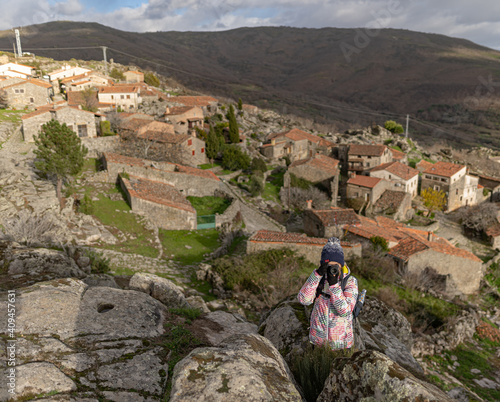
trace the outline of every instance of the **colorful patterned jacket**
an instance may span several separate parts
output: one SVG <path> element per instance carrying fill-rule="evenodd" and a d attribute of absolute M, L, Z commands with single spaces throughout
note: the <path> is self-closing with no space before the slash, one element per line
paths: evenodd
<path fill-rule="evenodd" d="M 344 291 L 342 293 L 340 282 L 329 287 L 327 281 L 324 292 L 330 295 L 330 299 L 322 294 L 316 299 L 311 316 L 309 339 L 315 345 L 322 346 L 326 343 L 333 349 L 338 349 L 351 348 L 354 342 L 353 329 L 353 322 L 352 312 L 355 306 L 358 295 L 358 287 L 356 278 L 350 276 L 347 281 Z M 299 292 L 298 297 L 299 302 L 304 305 L 309 305 L 315 301 L 316 291 L 322 277 L 317 274 L 315 269 Z M 344 266 L 344 272 L 351 273 L 348 267 Z"/>

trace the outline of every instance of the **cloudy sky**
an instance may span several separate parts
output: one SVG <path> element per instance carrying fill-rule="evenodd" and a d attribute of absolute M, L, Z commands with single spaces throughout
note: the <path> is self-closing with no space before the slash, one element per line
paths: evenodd
<path fill-rule="evenodd" d="M 500 0 L 392 0 L 276 0 L 272 1 L 266 0 L 1 0 L 2 17 L 0 21 L 0 30 L 57 20 L 95 21 L 118 29 L 137 32 L 154 31 L 204 31 L 225 30 L 245 26 L 285 26 L 314 28 L 329 27 L 352 28 L 361 27 L 378 28 L 382 27 L 399 28 L 465 38 L 486 46 L 500 50 Z"/>

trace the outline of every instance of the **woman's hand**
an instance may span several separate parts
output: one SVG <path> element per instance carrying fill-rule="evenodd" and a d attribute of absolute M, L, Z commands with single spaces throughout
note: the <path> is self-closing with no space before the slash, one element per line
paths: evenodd
<path fill-rule="evenodd" d="M 316 273 L 321 276 L 323 276 L 328 273 L 327 272 L 329 265 L 326 261 L 325 263 L 321 264 L 321 265 L 317 270 L 316 268 Z"/>

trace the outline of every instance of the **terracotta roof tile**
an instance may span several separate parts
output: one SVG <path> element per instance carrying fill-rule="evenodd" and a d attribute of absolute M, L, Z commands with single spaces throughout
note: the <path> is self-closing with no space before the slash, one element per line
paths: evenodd
<path fill-rule="evenodd" d="M 202 107 L 204 106 L 208 106 L 213 103 L 217 103 L 218 100 L 210 96 L 179 96 L 175 97 L 171 97 L 167 100 L 172 103 L 177 103 L 181 104 L 185 106 L 198 106 Z"/>
<path fill-rule="evenodd" d="M 348 186 L 349 184 L 368 188 L 373 188 L 382 181 L 382 179 L 374 177 L 358 175 L 355 176 L 350 178 L 347 182 Z"/>
<path fill-rule="evenodd" d="M 396 210 L 400 207 L 403 202 L 405 198 L 407 193 L 400 191 L 385 190 L 381 197 L 375 202 L 374 206 L 377 208 L 386 209 L 391 208 Z"/>
<path fill-rule="evenodd" d="M 450 177 L 462 170 L 465 166 L 448 162 L 442 162 L 442 161 L 434 164 L 426 169 L 424 173 L 428 174 L 432 174 L 445 177 Z"/>
<path fill-rule="evenodd" d="M 292 233 L 288 233 L 273 231 L 264 230 L 260 230 L 253 235 L 252 235 L 249 241 L 253 242 L 276 243 L 281 243 L 304 244 L 316 246 L 323 248 L 326 243 L 329 240 L 325 238 L 308 237 L 306 234 Z M 344 248 L 360 247 L 359 243 L 343 242 L 342 240 L 341 245 Z"/>
<path fill-rule="evenodd" d="M 387 147 L 388 146 L 379 144 L 380 145 L 360 144 L 350 144 L 348 153 L 349 155 L 372 156 L 382 156 Z"/>
<path fill-rule="evenodd" d="M 423 159 L 416 164 L 417 171 L 418 170 L 422 172 L 433 166 L 434 164 Z"/>
<path fill-rule="evenodd" d="M 131 196 L 139 198 L 156 203 L 183 210 L 194 213 L 196 213 L 196 211 L 185 197 L 174 187 L 165 183 L 146 179 L 135 176 L 130 176 L 130 179 L 121 178 L 125 184 L 125 185 Z"/>
<path fill-rule="evenodd" d="M 109 94 L 116 93 L 132 93 L 139 92 L 139 86 L 137 85 L 114 85 L 112 86 L 104 86 L 99 88 L 99 93 L 105 93 Z"/>
<path fill-rule="evenodd" d="M 400 162 L 395 161 L 380 165 L 371 169 L 370 172 L 372 172 L 384 170 L 399 177 L 405 181 L 409 180 L 413 178 L 419 174 L 418 170 L 412 168 Z"/>
<path fill-rule="evenodd" d="M 333 207 L 333 208 L 325 210 L 309 210 L 319 218 L 325 227 L 332 226 L 357 225 L 360 224 L 359 216 L 355 213 L 353 209 L 346 209 Z"/>
<path fill-rule="evenodd" d="M 406 157 L 406 153 L 403 152 L 392 148 L 389 148 L 390 152 L 391 150 L 393 160 L 399 161 L 405 158 Z"/>
<path fill-rule="evenodd" d="M 290 166 L 290 168 L 303 165 L 309 166 L 325 172 L 330 173 L 334 175 L 338 174 L 338 169 L 339 161 L 333 158 L 324 155 L 318 154 L 313 157 L 293 162 Z"/>
<path fill-rule="evenodd" d="M 267 140 L 276 139 L 281 137 L 285 137 L 293 141 L 307 140 L 320 146 L 329 147 L 333 147 L 337 145 L 330 141 L 324 139 L 318 136 L 304 131 L 296 128 L 292 129 L 284 132 L 276 133 L 271 134 L 267 136 Z"/>
<path fill-rule="evenodd" d="M 496 224 L 490 227 L 486 230 L 486 234 L 491 237 L 496 237 L 500 236 L 500 223 L 496 223 Z"/>

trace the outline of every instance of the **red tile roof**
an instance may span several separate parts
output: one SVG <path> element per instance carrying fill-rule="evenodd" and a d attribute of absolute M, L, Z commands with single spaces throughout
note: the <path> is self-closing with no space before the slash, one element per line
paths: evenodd
<path fill-rule="evenodd" d="M 400 191 L 385 190 L 381 197 L 375 202 L 374 206 L 378 208 L 384 209 L 392 208 L 390 209 L 396 210 L 400 207 L 408 193 Z"/>
<path fill-rule="evenodd" d="M 275 139 L 281 137 L 285 137 L 293 141 L 307 140 L 320 146 L 329 147 L 333 147 L 337 145 L 330 141 L 324 139 L 320 137 L 296 128 L 284 132 L 269 134 L 267 137 L 268 140 Z"/>
<path fill-rule="evenodd" d="M 3 89 L 11 88 L 17 86 L 28 84 L 32 84 L 38 86 L 48 89 L 48 88 L 52 88 L 51 84 L 45 81 L 37 79 L 31 78 L 29 79 L 23 79 L 23 81 L 12 84 L 8 86 L 5 86 Z"/>
<path fill-rule="evenodd" d="M 286 233 L 274 231 L 260 230 L 253 235 L 252 235 L 249 241 L 253 242 L 276 243 L 283 243 L 304 244 L 323 247 L 329 239 L 323 238 L 309 237 L 305 234 L 293 233 Z M 346 248 L 359 247 L 359 243 L 341 242 L 341 247 Z"/>
<path fill-rule="evenodd" d="M 421 252 L 430 249 L 443 254 L 451 255 L 481 263 L 481 260 L 471 252 L 452 246 L 449 242 L 444 239 L 432 234 L 432 241 L 427 240 L 430 232 L 409 228 L 400 223 L 385 217 L 378 217 L 374 220 L 360 215 L 361 225 L 350 225 L 346 227 L 347 231 L 364 238 L 369 239 L 374 236 L 379 236 L 384 238 L 390 242 L 398 243 L 390 249 L 388 254 L 406 261 L 413 255 Z"/>
<path fill-rule="evenodd" d="M 195 210 L 186 198 L 174 187 L 165 183 L 146 179 L 131 175 L 129 180 L 122 177 L 122 179 L 131 197 L 135 197 L 174 208 L 190 212 L 196 214 Z"/>
<path fill-rule="evenodd" d="M 332 207 L 331 209 L 323 210 L 311 210 L 309 211 L 318 217 L 325 227 L 333 226 L 356 225 L 360 224 L 359 216 L 355 213 L 353 209 L 347 209 Z"/>
<path fill-rule="evenodd" d="M 173 97 L 168 98 L 168 102 L 181 104 L 185 106 L 198 106 L 202 107 L 204 106 L 208 106 L 213 103 L 217 103 L 218 100 L 210 96 L 179 96 Z"/>
<path fill-rule="evenodd" d="M 406 153 L 400 151 L 392 148 L 389 148 L 390 152 L 391 150 L 393 160 L 399 161 L 405 158 L 406 157 Z"/>
<path fill-rule="evenodd" d="M 409 180 L 413 178 L 419 174 L 418 170 L 412 168 L 400 162 L 391 162 L 384 164 L 378 166 L 371 169 L 370 172 L 374 172 L 384 170 L 399 177 L 405 181 Z"/>
<path fill-rule="evenodd" d="M 355 176 L 350 178 L 347 182 L 348 186 L 349 184 L 368 188 L 373 188 L 382 181 L 382 179 L 374 177 L 358 175 Z"/>
<path fill-rule="evenodd" d="M 338 174 L 338 167 L 339 161 L 333 158 L 323 155 L 319 154 L 310 158 L 296 161 L 291 164 L 290 168 L 303 165 L 309 166 L 328 173 L 334 175 Z"/>
<path fill-rule="evenodd" d="M 465 166 L 448 162 L 437 162 L 425 170 L 424 173 L 447 177 L 449 178 L 460 171 L 465 168 Z"/>
<path fill-rule="evenodd" d="M 114 93 L 134 93 L 139 92 L 139 86 L 135 85 L 115 85 L 111 86 L 104 86 L 99 88 L 99 93 L 113 94 Z"/>
<path fill-rule="evenodd" d="M 380 145 L 360 144 L 350 144 L 348 153 L 349 155 L 372 156 L 382 156 L 387 147 L 386 145 Z"/>
<path fill-rule="evenodd" d="M 424 171 L 433 166 L 434 164 L 423 159 L 416 164 L 416 168 L 420 171 Z"/>
<path fill-rule="evenodd" d="M 500 223 L 496 223 L 496 224 L 490 227 L 486 230 L 486 234 L 491 237 L 496 237 L 500 236 Z"/>

